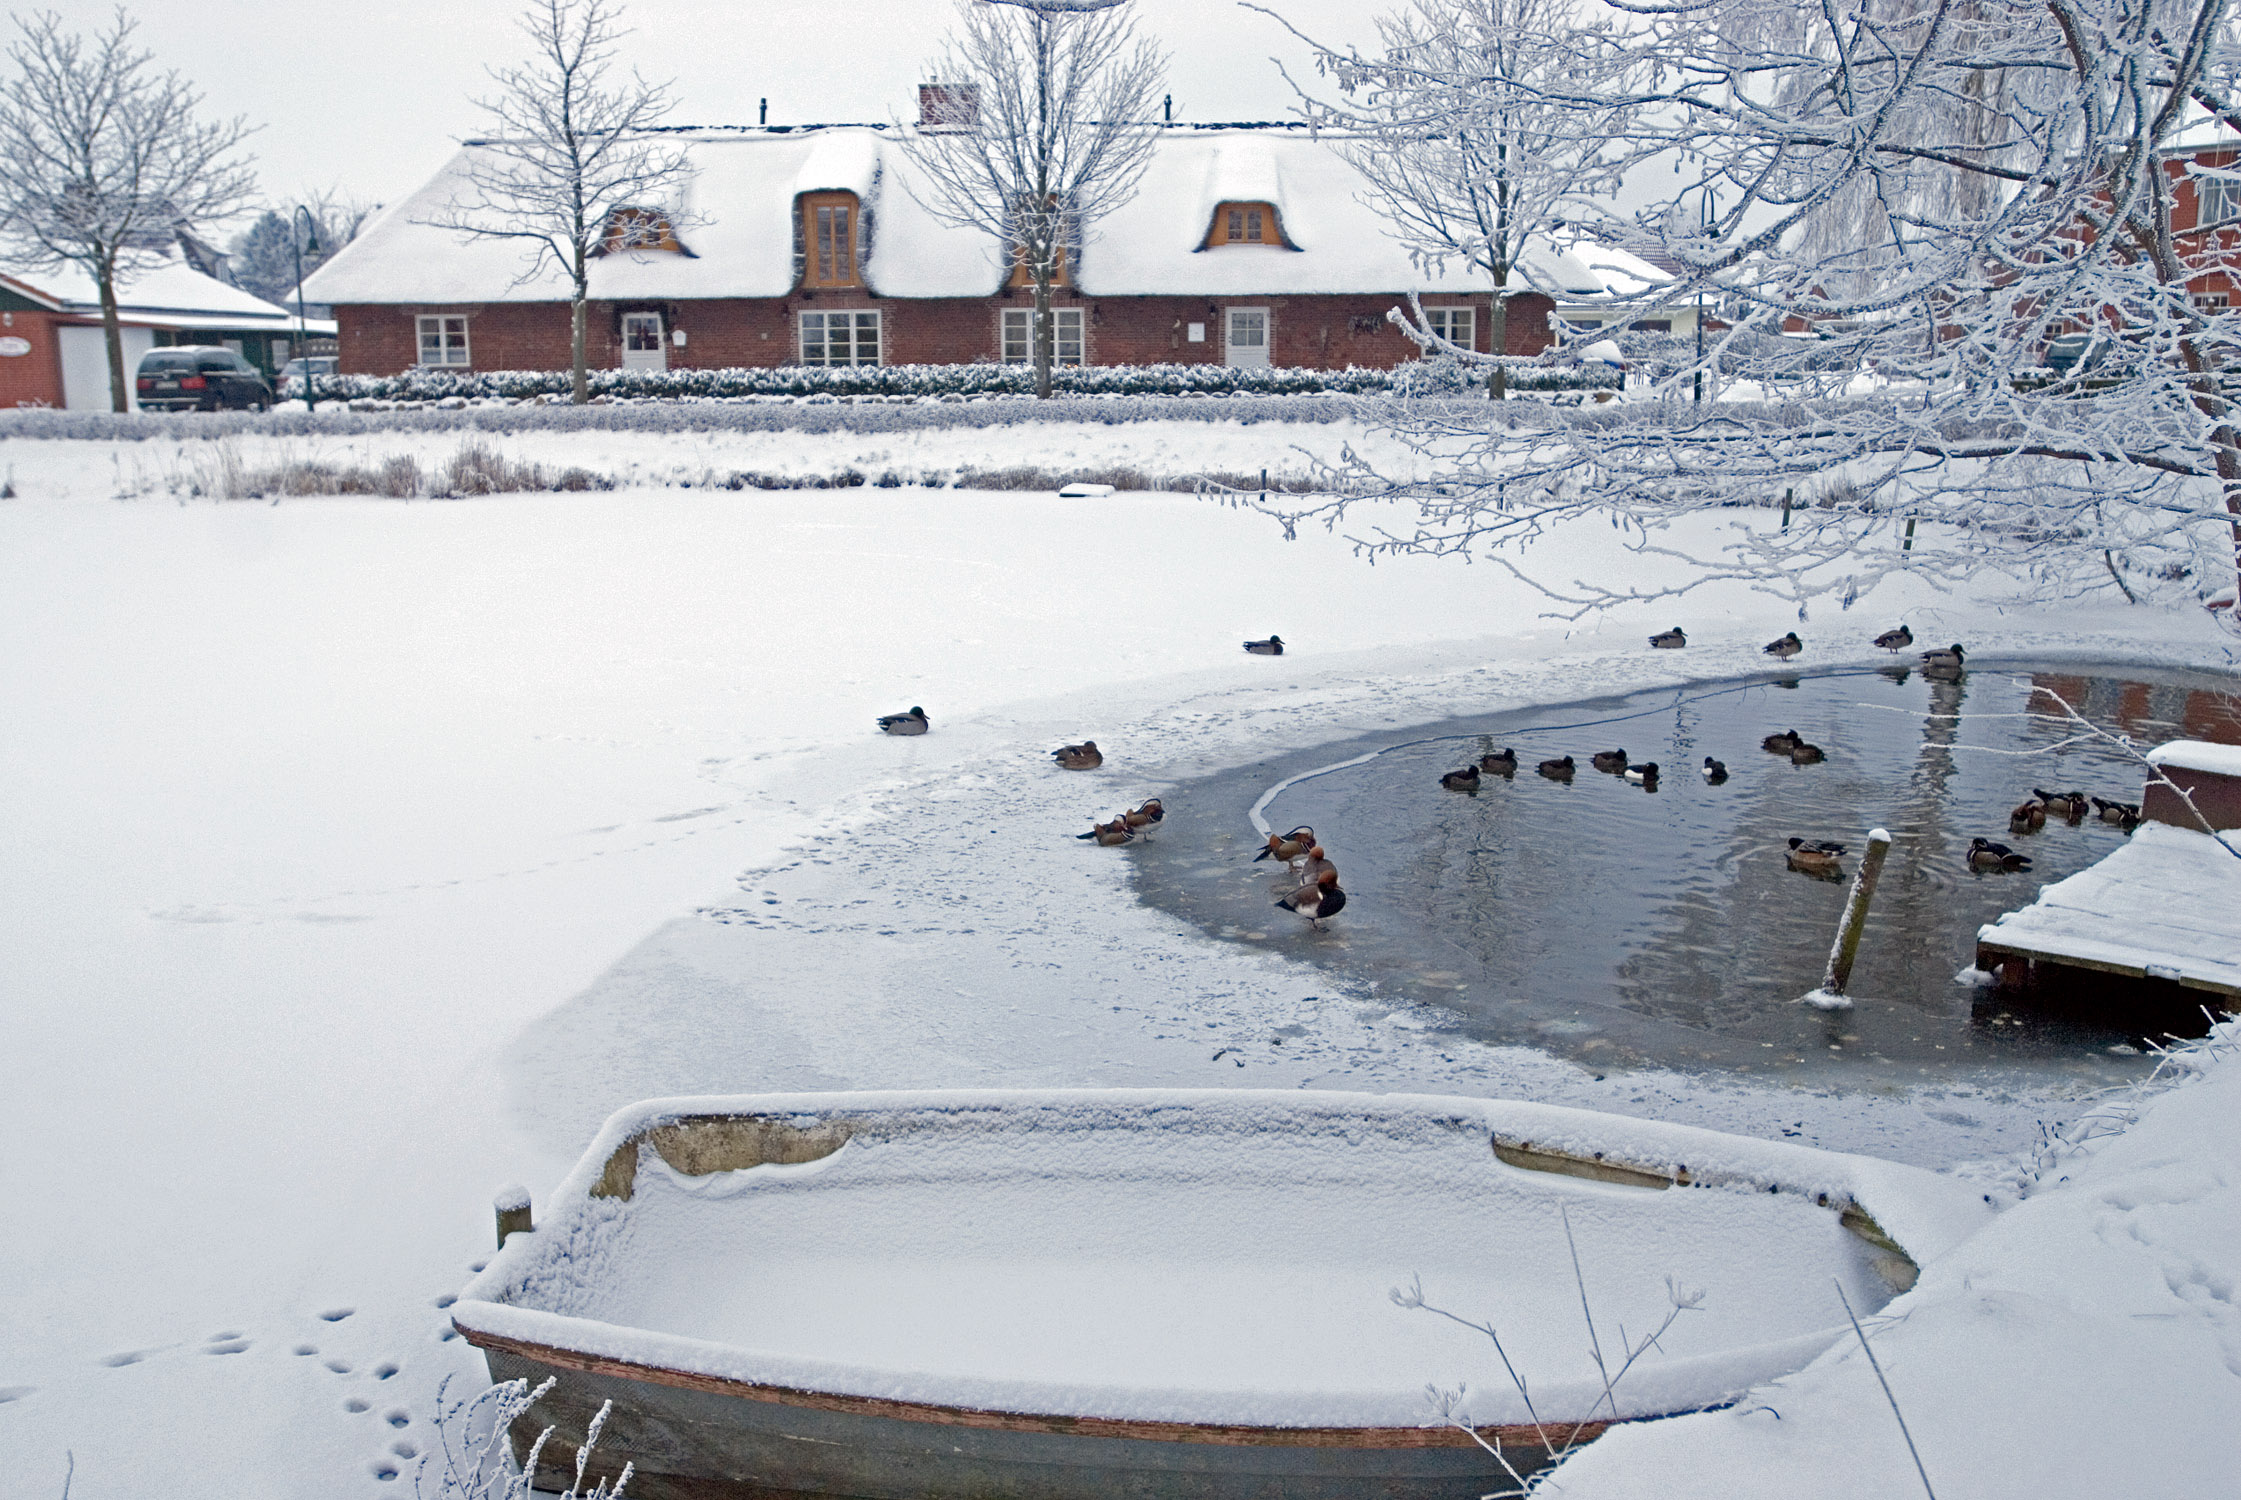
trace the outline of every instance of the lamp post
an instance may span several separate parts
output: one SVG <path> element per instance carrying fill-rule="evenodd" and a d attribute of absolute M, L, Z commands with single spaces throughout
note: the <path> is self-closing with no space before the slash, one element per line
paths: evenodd
<path fill-rule="evenodd" d="M 304 277 L 302 259 L 304 250 L 308 248 L 316 255 L 318 248 L 316 222 L 305 205 L 298 203 L 290 222 L 292 248 L 294 253 L 298 315 L 297 358 L 303 362 L 302 378 L 304 382 L 307 411 L 315 410 L 316 401 L 314 377 L 308 349 L 307 323 L 303 285 Z M 297 216 L 302 217 L 304 233 L 300 239 L 293 233 Z"/>
<path fill-rule="evenodd" d="M 1701 283 L 1696 300 L 1696 315 L 1694 321 L 1695 345 L 1694 401 L 1700 405 L 1704 395 L 1704 322 L 1705 306 Z M 1717 215 L 1716 203 L 1711 187 L 1707 185 L 1700 200 L 1700 236 L 1708 234 L 1716 223 Z"/>

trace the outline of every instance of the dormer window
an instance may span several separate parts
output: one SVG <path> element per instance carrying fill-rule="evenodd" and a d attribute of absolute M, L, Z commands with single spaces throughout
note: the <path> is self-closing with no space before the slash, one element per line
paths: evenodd
<path fill-rule="evenodd" d="M 1200 250 L 1227 245 L 1264 245 L 1296 250 L 1284 232 L 1275 205 L 1267 202 L 1234 201 L 1218 204 Z"/>
<path fill-rule="evenodd" d="M 612 211 L 596 254 L 603 255 L 632 251 L 664 251 L 692 256 L 678 239 L 672 221 L 667 213 L 657 208 L 643 207 L 623 207 Z"/>
<path fill-rule="evenodd" d="M 812 287 L 853 287 L 859 285 L 856 248 L 861 216 L 858 201 L 852 192 L 805 193 L 801 200 L 805 284 Z"/>

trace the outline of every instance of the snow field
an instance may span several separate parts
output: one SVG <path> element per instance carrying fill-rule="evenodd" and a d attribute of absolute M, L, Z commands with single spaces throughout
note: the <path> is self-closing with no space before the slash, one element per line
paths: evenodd
<path fill-rule="evenodd" d="M 1464 1045 L 1430 1017 L 1323 990 L 1271 942 L 1216 948 L 1127 900 L 1127 851 L 1092 850 L 1068 837 L 1175 778 L 1286 747 L 1469 711 L 1753 669 L 1792 612 L 1737 588 L 1687 602 L 1688 653 L 1643 648 L 1674 606 L 1566 628 L 1501 572 L 1414 559 L 1363 567 L 1339 541 L 1189 498 L 862 490 L 738 494 L 655 489 L 460 502 L 111 503 L 126 445 L 9 443 L 19 499 L 0 509 L 0 808 L 16 857 L 0 864 L 1 1127 L 13 1143 L 0 1246 L 0 1468 L 33 1495 L 59 1494 L 68 1450 L 77 1500 L 143 1495 L 163 1475 L 246 1498 L 399 1493 L 442 1375 L 480 1376 L 439 1307 L 489 1252 L 491 1190 L 517 1180 L 544 1194 L 611 1108 L 635 1098 L 704 1090 L 1028 1083 L 1337 1085 L 1552 1098 L 1938 1162 L 2014 1149 L 2072 1101 L 1976 1095 L 1869 1100 L 1647 1074 L 1600 1079 L 1540 1055 Z M 1805 636 L 1834 660 L 1903 612 L 1925 639 L 1996 634 L 2012 649 L 2190 664 L 2230 661 L 2198 621 L 2135 609 L 2032 611 L 1890 588 Z M 939 441 L 951 462 L 1172 458 L 1204 470 L 1278 451 L 1268 432 L 1191 427 L 1171 435 L 1099 427 Z M 517 448 L 539 463 L 653 462 L 686 438 L 557 433 Z M 1551 572 L 1619 578 L 1649 566 L 1603 527 L 1554 539 Z M 934 719 L 923 741 L 881 739 L 870 718 L 920 702 Z M 1087 777 L 1053 770 L 1047 749 L 1089 735 L 1110 758 Z M 849 448 L 794 435 L 771 462 L 828 463 Z M 1276 630 L 1298 645 L 1283 659 L 1246 658 L 1236 642 Z"/>

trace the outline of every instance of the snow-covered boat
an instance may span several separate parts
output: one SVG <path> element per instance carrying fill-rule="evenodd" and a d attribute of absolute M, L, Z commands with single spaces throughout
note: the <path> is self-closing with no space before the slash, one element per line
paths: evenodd
<path fill-rule="evenodd" d="M 1712 1406 L 1806 1363 L 1848 1329 L 1838 1286 L 1863 1316 L 1911 1284 L 1916 1264 L 1971 1231 L 1991 1212 L 1973 1191 L 1915 1168 L 1673 1125 L 1509 1101 L 1300 1092 L 1095 1090 L 808 1094 L 652 1100 L 614 1115 L 529 1233 L 513 1235 L 452 1311 L 496 1379 L 559 1380 L 514 1426 L 517 1453 L 549 1425 L 543 1473 L 570 1472 L 592 1416 L 611 1399 L 590 1472 L 636 1466 L 628 1493 L 649 1500 L 800 1493 L 871 1497 L 1282 1497 L 1480 1497 L 1610 1424 Z"/>

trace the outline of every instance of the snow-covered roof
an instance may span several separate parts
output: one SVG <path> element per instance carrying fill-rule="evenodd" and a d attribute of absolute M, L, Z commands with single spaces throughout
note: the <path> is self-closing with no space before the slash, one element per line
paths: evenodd
<path fill-rule="evenodd" d="M 202 273 L 181 261 L 169 261 L 159 266 L 119 277 L 119 312 L 124 321 L 172 327 L 231 328 L 294 325 L 294 313 Z M 99 295 L 91 275 L 72 264 L 55 270 L 26 271 L 9 268 L 5 273 L 10 280 L 33 289 L 72 315 L 99 316 Z M 326 323 L 323 331 L 333 331 L 333 323 Z"/>
<path fill-rule="evenodd" d="M 1164 128 L 1135 197 L 1090 228 L 1075 272 L 1086 295 L 1258 295 L 1488 291 L 1487 283 L 1457 262 L 1429 272 L 1415 262 L 1369 202 L 1368 185 L 1333 142 L 1293 127 Z M 602 256 L 591 269 L 590 294 L 598 300 L 782 298 L 795 289 L 793 211 L 799 193 L 850 190 L 864 203 L 870 243 L 865 273 L 868 289 L 887 297 L 990 296 L 1003 283 L 1003 258 L 992 236 L 940 223 L 911 189 L 918 176 L 894 130 L 870 125 L 684 132 L 671 138 L 690 159 L 689 175 L 668 205 L 680 220 L 679 238 L 690 252 L 634 251 Z M 470 142 L 428 184 L 383 214 L 308 280 L 307 294 L 326 304 L 546 301 L 566 296 L 565 278 L 549 263 L 524 280 L 528 259 L 523 241 L 471 240 L 431 223 L 465 196 L 466 172 L 482 147 Z M 1216 205 L 1232 201 L 1272 203 L 1290 244 L 1202 246 Z M 1572 274 L 1585 293 L 1623 293 L 1666 278 L 1625 252 L 1588 246 Z"/>

